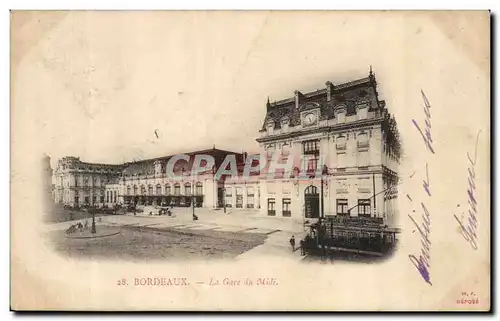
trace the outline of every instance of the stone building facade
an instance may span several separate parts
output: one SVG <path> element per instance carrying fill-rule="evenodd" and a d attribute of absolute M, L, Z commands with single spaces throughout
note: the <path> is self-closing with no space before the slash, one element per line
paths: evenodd
<path fill-rule="evenodd" d="M 258 140 L 262 150 L 262 158 L 279 160 L 283 162 L 293 162 L 293 173 L 284 173 L 283 177 L 266 177 L 261 174 L 260 187 L 260 207 L 262 215 L 289 217 L 301 219 L 312 219 L 322 216 L 359 216 L 382 217 L 387 224 L 394 224 L 397 212 L 394 199 L 397 195 L 398 169 L 401 147 L 395 119 L 389 112 L 384 101 L 379 99 L 375 75 L 370 71 L 368 77 L 341 84 L 326 83 L 326 88 L 308 93 L 295 92 L 293 97 L 273 103 L 268 102 L 265 119 Z"/>
<path fill-rule="evenodd" d="M 193 198 L 197 207 L 203 207 L 214 208 L 222 206 L 223 198 L 223 192 L 225 176 L 217 180 L 216 172 L 228 155 L 234 155 L 235 159 L 241 163 L 243 154 L 213 148 L 209 149 L 186 153 L 189 157 L 189 161 L 183 160 L 176 161 L 173 169 L 174 177 L 169 177 L 166 172 L 166 166 L 172 156 L 164 157 L 126 164 L 119 184 L 121 188 L 122 204 L 154 205 L 191 206 Z M 192 175 L 192 168 L 196 155 L 207 155 L 213 157 L 214 163 L 211 169 Z M 205 167 L 206 163 L 200 165 Z"/>
<path fill-rule="evenodd" d="M 121 175 L 124 165 L 116 165 L 89 163 L 81 161 L 79 157 L 68 156 L 60 159 L 54 172 L 55 187 L 54 192 L 54 203 L 73 206 L 103 206 L 106 202 L 106 195 L 107 185 L 115 183 Z"/>
<path fill-rule="evenodd" d="M 295 91 L 293 97 L 272 103 L 268 99 L 264 121 L 257 140 L 261 148 L 261 153 L 257 155 L 247 155 L 213 148 L 189 153 L 188 161 L 176 161 L 174 169 L 175 177 L 169 177 L 166 173 L 166 165 L 173 156 L 169 156 L 118 165 L 84 163 L 75 157 L 65 157 L 60 160 L 54 173 L 55 183 L 55 203 L 71 205 L 102 205 L 113 206 L 117 204 L 189 206 L 193 202 L 200 207 L 255 211 L 264 216 L 280 217 L 284 219 L 311 220 L 323 216 L 357 216 L 382 218 L 387 225 L 395 225 L 397 215 L 397 200 L 398 168 L 401 152 L 401 145 L 395 119 L 389 112 L 384 100 L 379 99 L 375 75 L 370 71 L 367 77 L 349 82 L 336 84 L 326 81 L 326 88 L 307 93 Z M 213 167 L 195 176 L 191 175 L 194 158 L 200 154 L 213 156 L 215 162 Z M 238 176 L 223 176 L 217 179 L 216 172 L 229 154 L 237 158 Z M 244 165 L 250 161 L 253 166 L 262 166 L 259 170 L 244 178 Z"/>
<path fill-rule="evenodd" d="M 197 207 L 217 208 L 223 206 L 223 192 L 226 176 L 216 177 L 217 170 L 228 155 L 233 155 L 237 163 L 243 163 L 243 154 L 213 148 L 183 154 L 189 156 L 189 161 L 181 160 L 176 161 L 173 169 L 175 176 L 170 178 L 166 172 L 167 163 L 174 156 L 168 156 L 117 165 L 98 164 L 83 162 L 77 157 L 65 157 L 60 160 L 54 173 L 55 183 L 55 190 L 54 201 L 59 204 L 74 206 L 104 206 L 111 207 L 117 204 L 136 205 L 160 205 L 191 206 L 193 198 Z M 193 163 L 197 155 L 207 155 L 213 157 L 214 165 L 208 170 L 191 175 Z"/>

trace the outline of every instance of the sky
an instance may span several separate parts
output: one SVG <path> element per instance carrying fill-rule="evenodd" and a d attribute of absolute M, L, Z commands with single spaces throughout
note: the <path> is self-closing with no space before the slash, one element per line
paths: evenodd
<path fill-rule="evenodd" d="M 19 107 L 12 120 L 30 118 L 32 123 L 23 133 L 36 138 L 41 151 L 51 156 L 53 166 L 58 158 L 71 155 L 90 162 L 119 163 L 214 147 L 236 151 L 259 152 L 259 147 L 255 140 L 264 121 L 267 96 L 273 101 L 292 97 L 295 89 L 305 92 L 326 87 L 324 82 L 342 83 L 367 76 L 371 64 L 379 84 L 380 99 L 386 99 L 389 110 L 399 116 L 406 117 L 404 108 L 397 103 L 408 99 L 408 94 L 397 87 L 406 82 L 406 71 L 417 70 L 419 65 L 407 66 L 412 54 L 404 52 L 410 34 L 423 34 L 433 28 L 426 26 L 420 27 L 402 20 L 400 15 L 379 13 L 289 12 L 252 11 L 248 12 L 84 12 L 41 13 L 24 20 L 19 17 L 19 29 L 24 36 L 19 46 L 25 49 L 14 57 L 13 100 Z M 430 47 L 429 57 L 440 53 Z M 412 95 L 418 97 L 418 86 Z"/>

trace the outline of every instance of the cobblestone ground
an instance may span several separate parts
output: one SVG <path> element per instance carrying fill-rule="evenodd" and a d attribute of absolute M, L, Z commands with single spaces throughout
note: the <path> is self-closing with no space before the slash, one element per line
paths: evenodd
<path fill-rule="evenodd" d="M 192 233 L 187 231 L 165 230 L 143 227 L 121 227 L 121 234 L 114 236 L 92 239 L 74 239 L 66 238 L 63 230 L 49 232 L 49 239 L 56 251 L 67 257 L 74 258 L 124 259 L 131 261 L 158 260 L 166 260 L 170 261 L 192 259 L 204 260 L 209 259 L 231 259 L 259 245 L 263 244 L 267 236 L 263 234 L 251 233 L 237 233 L 214 231 L 199 231 Z"/>

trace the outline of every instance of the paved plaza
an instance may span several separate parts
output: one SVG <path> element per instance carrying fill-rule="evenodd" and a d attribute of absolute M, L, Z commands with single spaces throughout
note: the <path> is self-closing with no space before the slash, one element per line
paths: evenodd
<path fill-rule="evenodd" d="M 77 240 L 65 238 L 64 231 L 70 226 L 79 222 L 85 223 L 85 219 L 50 224 L 46 224 L 46 231 L 50 234 L 55 246 L 56 250 L 72 257 L 83 256 L 134 259 L 196 259 L 219 258 L 243 260 L 267 256 L 288 260 L 299 261 L 303 258 L 300 254 L 300 250 L 293 252 L 288 241 L 293 234 L 298 242 L 305 234 L 302 221 L 271 217 L 261 217 L 254 211 L 227 209 L 226 213 L 222 210 L 199 208 L 194 209 L 199 220 L 193 222 L 192 213 L 192 208 L 174 208 L 172 216 L 158 216 L 145 213 L 118 215 L 109 215 L 96 218 L 97 228 L 106 226 L 119 228 L 122 232 L 117 236 L 93 240 Z M 89 225 L 92 219 L 87 219 Z"/>

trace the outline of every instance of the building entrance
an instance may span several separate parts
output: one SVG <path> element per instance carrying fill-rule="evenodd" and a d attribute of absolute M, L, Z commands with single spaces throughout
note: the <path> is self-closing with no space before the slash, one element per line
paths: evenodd
<path fill-rule="evenodd" d="M 305 217 L 308 218 L 318 218 L 319 216 L 319 195 L 317 187 L 311 185 L 311 186 L 307 187 L 304 193 L 305 193 Z"/>

